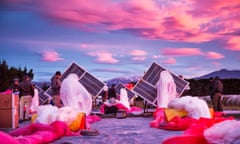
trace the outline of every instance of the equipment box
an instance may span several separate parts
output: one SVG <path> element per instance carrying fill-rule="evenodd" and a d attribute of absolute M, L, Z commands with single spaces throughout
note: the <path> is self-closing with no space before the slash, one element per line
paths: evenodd
<path fill-rule="evenodd" d="M 18 106 L 19 96 L 16 94 L 0 94 L 0 128 L 17 128 L 19 124 L 18 121 Z"/>

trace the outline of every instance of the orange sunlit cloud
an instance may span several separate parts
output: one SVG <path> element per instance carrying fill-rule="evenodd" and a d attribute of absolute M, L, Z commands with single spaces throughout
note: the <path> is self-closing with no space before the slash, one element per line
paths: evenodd
<path fill-rule="evenodd" d="M 42 59 L 43 61 L 54 62 L 64 60 L 64 59 L 60 57 L 59 53 L 58 53 L 54 51 L 44 51 L 42 54 Z"/>
<path fill-rule="evenodd" d="M 161 50 L 161 52 L 163 55 L 174 56 L 190 56 L 197 55 L 201 55 L 203 54 L 200 49 L 196 48 L 165 48 Z"/>

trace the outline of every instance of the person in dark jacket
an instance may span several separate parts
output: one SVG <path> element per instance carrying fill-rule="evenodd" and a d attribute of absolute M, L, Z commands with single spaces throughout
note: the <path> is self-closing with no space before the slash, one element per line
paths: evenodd
<path fill-rule="evenodd" d="M 19 79 L 18 78 L 14 78 L 13 81 L 14 82 L 10 85 L 9 89 L 12 90 L 13 93 L 18 94 L 19 94 Z"/>
<path fill-rule="evenodd" d="M 221 100 L 222 95 L 223 91 L 223 84 L 218 76 L 216 77 L 215 77 L 214 81 L 213 90 L 214 94 L 213 97 L 213 105 L 214 111 L 221 111 L 219 112 L 223 111 Z"/>
<path fill-rule="evenodd" d="M 115 84 L 112 84 L 108 91 L 108 99 L 115 98 L 116 100 L 117 96 L 116 95 Z"/>
<path fill-rule="evenodd" d="M 27 76 L 24 76 L 23 80 L 19 85 L 19 89 L 20 105 L 19 103 L 20 107 L 20 112 L 19 110 L 20 114 L 19 117 L 20 121 L 27 120 L 31 119 L 30 118 L 30 110 L 33 94 L 34 96 L 34 88 L 30 80 L 29 76 L 25 75 Z"/>
<path fill-rule="evenodd" d="M 209 83 L 208 88 L 211 101 L 211 102 L 213 106 L 213 100 L 214 92 L 213 87 L 214 89 L 214 78 L 212 77 L 209 78 Z"/>
<path fill-rule="evenodd" d="M 56 71 L 55 75 L 52 77 L 51 82 L 52 96 L 53 104 L 58 107 L 61 107 L 62 106 L 60 96 L 61 80 L 61 73 L 60 71 Z"/>

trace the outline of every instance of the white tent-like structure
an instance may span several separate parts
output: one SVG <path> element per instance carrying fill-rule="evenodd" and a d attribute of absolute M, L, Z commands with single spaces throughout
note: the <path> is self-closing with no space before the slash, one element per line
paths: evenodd
<path fill-rule="evenodd" d="M 121 88 L 120 91 L 120 103 L 121 103 L 127 108 L 130 110 L 130 106 L 128 96 L 126 89 L 127 88 Z"/>
<path fill-rule="evenodd" d="M 70 73 L 62 82 L 62 83 L 60 91 L 60 96 L 64 106 L 68 106 L 72 107 L 78 111 L 81 112 L 85 112 L 86 114 L 87 115 L 91 113 L 92 107 L 92 97 L 89 93 L 81 83 L 79 83 L 79 78 L 77 74 L 73 73 Z"/>
<path fill-rule="evenodd" d="M 169 71 L 162 71 L 160 74 L 160 78 L 156 85 L 157 91 L 157 106 L 160 108 L 167 108 L 169 102 L 177 97 L 176 85 L 172 76 Z"/>

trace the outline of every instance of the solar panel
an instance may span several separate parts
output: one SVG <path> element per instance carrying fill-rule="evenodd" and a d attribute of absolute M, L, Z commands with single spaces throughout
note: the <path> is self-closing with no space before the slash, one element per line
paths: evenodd
<path fill-rule="evenodd" d="M 128 94 L 128 98 L 131 99 L 136 95 L 133 91 L 125 87 L 122 83 L 118 83 L 116 87 L 115 87 L 117 95 L 120 95 L 120 92 L 121 88 L 126 88 L 127 94 Z"/>
<path fill-rule="evenodd" d="M 144 74 L 143 79 L 153 85 L 157 85 L 156 84 L 158 81 L 160 76 L 160 72 L 165 71 L 163 70 L 167 70 L 163 68 L 162 67 L 155 63 L 152 63 L 152 64 L 146 73 Z"/>
<path fill-rule="evenodd" d="M 175 75 L 171 73 L 173 77 L 176 84 L 176 88 L 178 88 L 176 90 L 179 95 L 181 95 L 188 86 L 189 84 L 189 82 L 185 81 L 187 80 L 182 79 L 178 76 Z"/>
<path fill-rule="evenodd" d="M 104 83 L 100 81 L 92 75 L 90 73 L 86 72 L 80 80 L 79 80 L 81 84 L 85 87 L 90 94 L 95 97 L 98 96 L 101 91 L 102 88 L 103 90 Z"/>
<path fill-rule="evenodd" d="M 142 79 L 140 80 L 139 80 L 133 89 L 133 91 L 137 93 L 138 95 L 149 103 L 150 103 L 155 106 L 157 105 L 155 103 L 157 95 L 157 91 L 155 87 L 154 87 L 150 84 Z"/>
<path fill-rule="evenodd" d="M 86 71 L 81 67 L 77 64 L 73 62 L 67 69 L 63 74 L 61 78 L 61 80 L 65 79 L 69 74 L 74 73 L 78 75 L 79 77 L 79 81 L 93 97 L 96 98 L 103 88 L 104 84 L 104 83 L 99 80 L 92 75 Z M 46 95 L 51 96 L 52 96 L 52 91 L 50 86 L 45 92 Z"/>
<path fill-rule="evenodd" d="M 157 91 L 156 86 L 155 86 L 158 81 L 160 77 L 160 73 L 166 69 L 154 62 L 147 71 L 144 75 L 141 80 L 140 79 L 134 87 L 133 90 L 135 92 L 141 97 L 149 103 L 155 106 L 157 106 Z M 189 84 L 190 83 L 186 81 L 175 75 L 174 73 L 170 72 L 176 84 L 176 90 L 179 96 L 180 95 L 181 95 L 188 86 Z"/>
<path fill-rule="evenodd" d="M 70 66 L 62 75 L 61 80 L 65 79 L 70 73 L 74 73 L 78 75 L 79 77 L 80 78 L 86 71 L 78 65 L 77 64 L 73 62 Z"/>
<path fill-rule="evenodd" d="M 44 104 L 48 101 L 49 97 L 50 96 L 46 95 L 43 89 L 36 85 L 35 84 L 35 88 L 37 88 L 39 96 L 39 103 L 40 105 Z"/>

